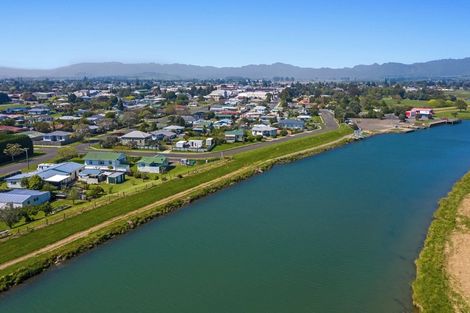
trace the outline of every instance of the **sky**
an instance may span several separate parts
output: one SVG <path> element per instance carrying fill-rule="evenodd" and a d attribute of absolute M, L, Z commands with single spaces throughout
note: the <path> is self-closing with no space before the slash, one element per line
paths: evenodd
<path fill-rule="evenodd" d="M 183 0 L 135 0 L 129 1 L 93 0 L 68 1 L 58 0 L 26 0 L 0 1 L 0 23 L 1 27 L 0 66 L 27 68 L 52 68 L 82 62 L 104 62 L 115 61 L 129 63 L 153 62 L 221 66 L 240 66 L 250 64 L 268 64 L 280 62 L 307 67 L 339 67 L 388 62 L 413 63 L 445 58 L 461 58 L 470 56 L 470 0 L 410 0 L 380 1 L 365 0 L 351 1 L 332 0 L 324 1 L 308 0 L 270 1 L 241 0 L 231 1 Z"/>

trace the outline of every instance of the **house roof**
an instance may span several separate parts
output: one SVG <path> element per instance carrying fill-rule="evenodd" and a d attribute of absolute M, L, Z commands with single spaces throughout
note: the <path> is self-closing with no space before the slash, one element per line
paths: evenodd
<path fill-rule="evenodd" d="M 24 189 L 16 189 L 6 192 L 0 193 L 0 203 L 22 203 L 27 200 L 31 197 L 45 195 L 45 194 L 49 195 L 51 194 L 47 191 L 40 191 Z"/>
<path fill-rule="evenodd" d="M 151 163 L 160 164 L 165 163 L 166 160 L 167 162 L 167 157 L 160 155 L 155 155 L 157 156 L 147 157 L 143 157 L 136 163 L 153 164 Z"/>
<path fill-rule="evenodd" d="M 117 160 L 123 158 L 123 156 L 126 156 L 122 153 L 112 152 L 101 152 L 95 151 L 97 152 L 89 152 L 85 155 L 84 159 L 87 160 L 103 160 L 110 161 Z"/>
<path fill-rule="evenodd" d="M 45 134 L 45 136 L 69 136 L 73 133 L 62 131 L 56 131 L 49 133 Z"/>
<path fill-rule="evenodd" d="M 159 131 L 155 131 L 150 134 L 152 134 L 156 136 L 161 135 L 165 136 L 166 137 L 173 137 L 177 135 L 176 133 L 170 131 L 162 130 L 157 130 Z"/>
<path fill-rule="evenodd" d="M 151 134 L 145 132 L 139 131 L 132 131 L 128 133 L 120 137 L 120 138 L 127 139 L 145 139 L 151 137 Z"/>
<path fill-rule="evenodd" d="M 289 119 L 286 119 L 279 121 L 279 124 L 289 124 L 302 125 L 303 127 L 304 123 L 304 122 L 299 120 Z"/>
<path fill-rule="evenodd" d="M 278 129 L 270 126 L 259 124 L 261 125 L 254 125 L 252 129 L 254 131 L 273 131 Z"/>
<path fill-rule="evenodd" d="M 235 130 L 227 131 L 223 134 L 228 135 L 238 136 L 242 136 L 244 135 L 244 131 L 239 129 L 237 129 Z"/>
<path fill-rule="evenodd" d="M 165 130 L 183 130 L 185 127 L 175 125 L 171 125 L 166 127 L 162 128 Z"/>

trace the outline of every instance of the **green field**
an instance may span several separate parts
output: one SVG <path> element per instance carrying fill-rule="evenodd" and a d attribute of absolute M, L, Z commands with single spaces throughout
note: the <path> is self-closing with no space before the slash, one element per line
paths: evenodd
<path fill-rule="evenodd" d="M 470 119 L 470 111 L 466 110 L 467 111 L 460 111 L 456 109 L 450 109 L 452 110 L 447 110 L 437 111 L 435 115 L 435 116 L 441 118 L 456 118 L 468 120 Z M 458 113 L 456 115 L 452 114 L 454 113 Z"/>
<path fill-rule="evenodd" d="M 247 166 L 250 166 L 257 162 L 273 159 L 331 142 L 350 134 L 352 130 L 348 127 L 342 126 L 338 130 L 314 136 L 297 139 L 239 154 L 229 161 L 213 167 L 211 170 L 169 181 L 135 194 L 116 200 L 110 204 L 104 205 L 57 223 L 13 239 L 0 243 L 0 263 L 17 258 L 76 233 L 84 230 L 117 216 L 124 214 L 183 191 L 213 180 Z"/>
<path fill-rule="evenodd" d="M 405 99 L 399 100 L 391 98 L 385 98 L 383 99 L 386 104 L 391 107 L 400 106 L 422 107 L 426 107 L 430 106 L 428 102 L 428 101 L 419 100 L 415 100 Z"/>

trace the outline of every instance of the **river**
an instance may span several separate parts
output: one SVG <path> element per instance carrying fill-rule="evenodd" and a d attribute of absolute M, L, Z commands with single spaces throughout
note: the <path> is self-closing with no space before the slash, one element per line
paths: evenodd
<path fill-rule="evenodd" d="M 378 136 L 290 164 L 277 166 L 271 170 L 196 202 L 169 216 L 152 222 L 59 266 L 0 296 L 0 312 L 5 313 L 122 313 L 137 312 L 192 313 L 227 312 L 242 313 L 261 312 L 278 313 L 412 312 L 410 285 L 415 275 L 414 261 L 420 250 L 438 200 L 448 192 L 455 181 L 470 169 L 470 122 L 454 126 L 444 126 L 408 134 L 392 134 Z"/>

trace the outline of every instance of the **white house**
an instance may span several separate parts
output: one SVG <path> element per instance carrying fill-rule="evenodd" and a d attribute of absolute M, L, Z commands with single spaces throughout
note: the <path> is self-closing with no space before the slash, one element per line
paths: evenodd
<path fill-rule="evenodd" d="M 252 128 L 252 132 L 253 136 L 257 136 L 272 137 L 276 136 L 278 128 L 277 130 L 277 128 L 261 124 L 257 124 L 259 125 L 254 125 Z"/>

